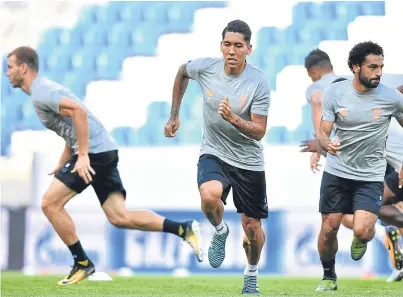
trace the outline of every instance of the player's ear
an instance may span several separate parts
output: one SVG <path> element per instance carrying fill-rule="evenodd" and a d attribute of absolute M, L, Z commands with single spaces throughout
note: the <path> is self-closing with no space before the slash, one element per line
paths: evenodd
<path fill-rule="evenodd" d="M 359 72 L 361 67 L 360 66 L 356 64 L 357 65 L 353 65 L 353 72 L 355 73 Z"/>
<path fill-rule="evenodd" d="M 250 43 L 247 47 L 247 55 L 250 55 L 252 52 L 252 46 Z"/>
<path fill-rule="evenodd" d="M 224 53 L 223 50 L 223 41 L 221 41 L 220 44 L 220 50 L 223 54 Z"/>

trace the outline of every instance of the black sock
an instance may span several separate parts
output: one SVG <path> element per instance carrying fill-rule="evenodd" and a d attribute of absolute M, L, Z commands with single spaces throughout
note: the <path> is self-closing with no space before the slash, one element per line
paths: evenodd
<path fill-rule="evenodd" d="M 333 280 L 337 279 L 337 277 L 335 271 L 335 259 L 334 259 L 330 261 L 324 261 L 326 262 L 321 261 L 323 266 L 324 274 L 323 279 L 333 279 Z"/>
<path fill-rule="evenodd" d="M 70 250 L 74 259 L 75 263 L 77 262 L 81 262 L 87 260 L 88 260 L 88 258 L 86 254 L 81 245 L 80 241 L 77 241 L 76 243 L 68 247 Z M 85 264 L 84 266 L 86 266 Z"/>
<path fill-rule="evenodd" d="M 186 232 L 186 228 L 187 222 L 178 222 L 167 219 L 165 219 L 163 223 L 163 232 L 170 233 L 174 234 L 182 238 L 185 238 Z"/>

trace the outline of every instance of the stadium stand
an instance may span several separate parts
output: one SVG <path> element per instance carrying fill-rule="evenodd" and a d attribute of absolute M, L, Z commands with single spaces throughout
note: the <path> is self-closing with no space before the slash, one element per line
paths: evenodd
<path fill-rule="evenodd" d="M 35 46 L 40 56 L 41 74 L 72 89 L 103 122 L 114 138 L 122 146 L 192 145 L 200 143 L 202 131 L 201 94 L 197 85 L 192 81 L 184 98 L 181 113 L 181 131 L 176 139 L 166 139 L 161 131 L 169 114 L 170 98 L 174 76 L 180 64 L 197 57 L 219 55 L 220 30 L 232 16 L 237 17 L 234 9 L 246 4 L 238 2 L 197 1 L 199 2 L 104 2 L 74 8 L 79 12 L 77 20 L 71 27 L 48 24 Z M 294 143 L 312 135 L 312 124 L 310 118 L 310 108 L 305 103 L 304 92 L 309 83 L 303 64 L 305 55 L 317 46 L 329 52 L 337 73 L 348 74 L 346 59 L 351 44 L 359 40 L 370 38 L 381 43 L 386 52 L 385 71 L 397 75 L 403 68 L 403 63 L 397 55 L 402 50 L 393 45 L 392 36 L 401 36 L 403 26 L 396 26 L 394 17 L 385 16 L 386 1 L 342 1 L 308 2 L 290 1 L 292 8 L 289 12 L 289 24 L 284 13 L 276 17 L 278 21 L 266 20 L 264 12 L 273 6 L 261 0 L 255 9 L 261 13 L 252 21 L 254 50 L 249 59 L 266 73 L 273 95 L 269 129 L 264 143 L 286 144 Z M 10 154 L 11 138 L 14 132 L 29 130 L 40 131 L 44 129 L 26 95 L 19 90 L 13 90 L 6 76 L 6 57 L 2 58 L 1 81 L 1 155 Z"/>

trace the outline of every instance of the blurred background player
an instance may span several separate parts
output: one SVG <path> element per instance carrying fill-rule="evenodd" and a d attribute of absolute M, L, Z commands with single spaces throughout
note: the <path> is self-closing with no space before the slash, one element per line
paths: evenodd
<path fill-rule="evenodd" d="M 194 250 L 199 261 L 202 261 L 202 253 L 200 249 L 200 242 L 199 225 L 197 221 L 176 222 L 162 217 L 151 211 L 129 211 L 125 206 L 126 192 L 121 181 L 118 169 L 118 149 L 102 125 L 71 91 L 59 84 L 38 75 L 39 65 L 37 52 L 28 47 L 18 47 L 8 55 L 8 68 L 7 75 L 13 88 L 20 88 L 29 95 L 40 119 L 45 126 L 59 135 L 66 141 L 65 148 L 58 164 L 52 172 L 55 176 L 50 186 L 42 198 L 42 210 L 60 237 L 70 250 L 74 260 L 74 265 L 69 275 L 57 284 L 66 285 L 76 284 L 95 272 L 94 265 L 85 252 L 78 239 L 73 221 L 64 207 L 71 199 L 91 185 L 94 189 L 109 222 L 119 228 L 167 232 L 175 234 L 188 242 Z"/>
<path fill-rule="evenodd" d="M 315 137 L 320 136 L 320 125 L 322 114 L 322 101 L 323 93 L 327 86 L 334 82 L 338 79 L 338 76 L 334 73 L 331 61 L 327 53 L 319 49 L 315 49 L 308 54 L 305 58 L 305 67 L 309 76 L 313 82 L 307 89 L 305 94 L 307 102 L 311 105 Z M 322 154 L 318 153 L 312 153 L 311 158 L 313 163 L 319 164 L 318 163 Z M 314 173 L 315 168 L 310 168 Z"/>
<path fill-rule="evenodd" d="M 384 190 L 383 183 L 386 164 L 383 156 L 385 149 L 382 144 L 386 142 L 387 133 L 389 125 L 389 117 L 393 116 L 403 124 L 403 102 L 401 94 L 380 83 L 383 65 L 383 50 L 378 44 L 371 42 L 362 42 L 354 46 L 349 53 L 348 64 L 355 77 L 352 81 L 345 81 L 330 85 L 324 92 L 321 132 L 319 143 L 322 149 L 327 151 L 327 163 L 322 177 L 320 207 L 322 215 L 322 223 L 318 246 L 320 257 L 324 271 L 324 276 L 316 291 L 337 290 L 337 277 L 335 271 L 335 256 L 337 252 L 337 233 L 344 213 L 354 212 L 353 226 L 354 236 L 351 248 L 351 255 L 354 260 L 360 260 L 365 254 L 368 242 L 375 236 L 375 224 L 377 220 Z M 329 139 L 334 123 L 337 127 L 334 139 Z M 381 110 L 378 105 L 383 105 Z"/>
<path fill-rule="evenodd" d="M 224 204 L 231 188 L 237 212 L 241 214 L 242 225 L 245 233 L 244 244 L 248 264 L 244 271 L 244 281 L 243 294 L 259 294 L 257 277 L 258 273 L 258 263 L 265 239 L 265 235 L 261 225 L 261 219 L 267 218 L 268 212 L 263 150 L 260 141 L 265 134 L 270 100 L 270 93 L 266 78 L 262 72 L 254 66 L 246 62 L 246 57 L 252 53 L 251 31 L 248 25 L 240 20 L 234 20 L 225 27 L 222 33 L 221 50 L 224 58 L 205 58 L 193 60 L 181 66 L 175 79 L 172 104 L 171 116 L 165 127 L 165 136 L 174 137 L 179 127 L 179 110 L 182 98 L 187 86 L 189 78 L 198 81 L 203 93 L 203 107 L 204 129 L 203 138 L 198 165 L 198 173 L 197 177 L 203 212 L 216 230 L 207 253 L 211 267 L 218 268 L 225 259 L 225 246 L 229 229 L 223 218 Z"/>

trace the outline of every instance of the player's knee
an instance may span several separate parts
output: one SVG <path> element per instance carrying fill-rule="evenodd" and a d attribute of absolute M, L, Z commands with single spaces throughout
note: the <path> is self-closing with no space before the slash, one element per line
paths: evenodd
<path fill-rule="evenodd" d="M 372 240 L 375 234 L 375 230 L 374 227 L 363 225 L 362 225 L 354 228 L 354 233 L 357 238 L 361 241 L 364 242 L 368 242 Z"/>
<path fill-rule="evenodd" d="M 48 198 L 47 194 L 45 194 L 42 199 L 41 206 L 41 208 L 43 212 L 46 216 L 52 215 L 52 213 L 54 213 L 58 211 L 58 207 L 52 200 Z"/>
<path fill-rule="evenodd" d="M 242 221 L 242 226 L 244 230 L 246 236 L 249 241 L 249 242 L 254 241 L 256 240 L 261 228 L 260 220 L 257 219 L 244 217 Z"/>
<path fill-rule="evenodd" d="M 335 219 L 328 218 L 322 222 L 322 233 L 325 237 L 325 239 L 328 239 L 336 237 L 340 226 L 340 221 L 339 221 Z"/>
<path fill-rule="evenodd" d="M 347 228 L 352 229 L 353 227 L 353 219 L 352 215 L 343 215 L 342 222 L 343 226 L 345 226 Z"/>
<path fill-rule="evenodd" d="M 199 189 L 201 198 L 203 204 L 208 205 L 213 205 L 217 203 L 221 198 L 222 194 L 222 186 L 220 182 L 216 181 L 211 181 L 202 184 Z"/>
<path fill-rule="evenodd" d="M 122 212 L 116 212 L 107 214 L 107 218 L 110 223 L 114 226 L 118 228 L 125 228 L 128 224 L 128 218 L 124 211 L 120 211 Z"/>

